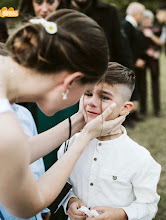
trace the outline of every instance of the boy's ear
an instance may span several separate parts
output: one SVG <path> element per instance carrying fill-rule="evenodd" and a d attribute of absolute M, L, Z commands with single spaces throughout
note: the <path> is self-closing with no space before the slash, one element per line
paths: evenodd
<path fill-rule="evenodd" d="M 69 74 L 65 77 L 63 82 L 64 90 L 65 92 L 68 88 L 70 91 L 70 89 L 76 81 L 80 80 L 84 75 L 80 72 L 75 72 L 71 74 Z"/>
<path fill-rule="evenodd" d="M 121 111 L 120 110 L 120 115 L 125 115 L 130 113 L 133 108 L 133 102 L 128 101 L 126 102 L 125 103 Z"/>

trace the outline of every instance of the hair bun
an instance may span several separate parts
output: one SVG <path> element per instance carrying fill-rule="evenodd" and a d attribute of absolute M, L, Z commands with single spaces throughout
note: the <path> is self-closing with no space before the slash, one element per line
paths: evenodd
<path fill-rule="evenodd" d="M 27 25 L 27 26 L 21 29 L 17 32 L 15 36 L 12 40 L 12 44 L 11 42 L 9 45 L 7 44 L 8 49 L 9 49 L 13 56 L 13 58 L 17 60 L 17 62 L 25 66 L 34 67 L 37 65 L 38 61 L 38 36 L 36 28 L 35 28 L 31 25 Z"/>

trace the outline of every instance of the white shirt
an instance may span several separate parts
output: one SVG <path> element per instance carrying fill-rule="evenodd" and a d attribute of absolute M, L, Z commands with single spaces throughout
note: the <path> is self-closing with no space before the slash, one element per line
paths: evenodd
<path fill-rule="evenodd" d="M 83 201 L 88 208 L 96 206 L 108 206 L 116 208 L 123 208 L 127 215 L 129 220 L 151 220 L 155 215 L 157 211 L 157 205 L 160 198 L 156 191 L 157 185 L 160 175 L 161 167 L 151 156 L 148 150 L 139 145 L 128 137 L 125 128 L 123 128 L 123 134 L 119 137 L 115 139 L 106 141 L 98 141 L 97 139 L 93 139 L 88 145 L 77 162 L 72 172 L 69 180 L 73 186 L 73 190 L 64 205 L 66 210 L 66 208 L 68 201 L 71 197 L 76 197 Z M 58 151 L 58 158 L 62 157 L 64 150 L 64 143 Z M 75 139 L 79 134 L 79 133 L 71 138 L 69 146 L 73 143 Z"/>
<path fill-rule="evenodd" d="M 135 17 L 130 16 L 132 15 L 127 15 L 125 18 L 125 20 L 129 22 L 130 24 L 136 28 L 138 27 L 138 24 L 134 18 Z"/>
<path fill-rule="evenodd" d="M 160 39 L 163 43 L 166 43 L 166 25 L 164 26 L 163 26 L 161 34 Z"/>

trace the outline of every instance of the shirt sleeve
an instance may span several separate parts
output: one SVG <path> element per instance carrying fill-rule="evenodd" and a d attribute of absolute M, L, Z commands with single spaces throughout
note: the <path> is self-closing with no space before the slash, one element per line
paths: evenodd
<path fill-rule="evenodd" d="M 157 193 L 157 185 L 159 181 L 161 170 L 161 166 L 149 155 L 145 160 L 138 172 L 134 176 L 132 181 L 135 198 L 134 202 L 129 206 L 127 207 L 121 207 L 126 213 L 128 217 L 128 220 L 138 220 L 136 219 L 143 220 L 150 220 L 155 217 L 158 207 L 157 207 L 160 197 Z"/>
<path fill-rule="evenodd" d="M 160 35 L 160 40 L 164 43 L 166 43 L 166 27 L 163 27 L 162 30 L 161 37 Z"/>

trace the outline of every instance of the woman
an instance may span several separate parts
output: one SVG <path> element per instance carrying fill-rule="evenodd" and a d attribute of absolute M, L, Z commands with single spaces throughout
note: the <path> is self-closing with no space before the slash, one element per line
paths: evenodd
<path fill-rule="evenodd" d="M 28 102 L 29 103 L 21 103 L 22 105 L 30 110 L 35 120 L 38 132 L 39 133 L 43 132 L 53 127 L 57 124 L 69 117 L 78 111 L 78 107 L 79 107 L 78 103 L 68 108 L 58 112 L 54 115 L 50 117 L 46 116 L 37 106 L 36 103 L 32 103 Z M 62 7 L 63 0 L 21 0 L 20 2 L 19 11 L 22 22 L 23 21 L 29 20 L 29 18 L 37 16 L 38 17 L 42 17 L 44 18 L 52 12 Z M 57 149 L 56 149 L 44 157 L 44 161 L 46 170 L 57 161 Z"/>
<path fill-rule="evenodd" d="M 51 115 L 60 110 L 76 103 L 84 92 L 92 86 L 100 79 L 107 68 L 108 62 L 108 46 L 103 32 L 99 26 L 92 20 L 85 15 L 74 10 L 60 10 L 50 15 L 47 20 L 41 19 L 35 19 L 21 28 L 8 39 L 7 44 L 11 57 L 0 57 L 1 72 L 0 75 L 0 137 L 1 141 L 0 148 L 0 168 L 4 167 L 0 171 L 0 202 L 7 208 L 10 213 L 19 217 L 26 218 L 30 217 L 41 211 L 51 203 L 58 195 L 68 178 L 77 160 L 89 141 L 95 137 L 111 132 L 116 126 L 125 119 L 122 117 L 110 122 L 105 120 L 112 110 L 111 107 L 107 109 L 102 116 L 98 117 L 82 129 L 84 122 L 83 115 L 79 112 L 71 117 L 72 131 L 72 135 L 81 129 L 81 133 L 79 137 L 61 159 L 57 162 L 36 182 L 30 169 L 29 164 L 53 150 L 68 138 L 69 130 L 68 119 L 48 131 L 31 138 L 27 139 L 20 125 L 10 110 L 9 100 L 10 104 L 17 102 L 36 102 L 41 110 L 47 115 Z M 102 127 L 93 125 L 100 123 Z M 93 127 L 97 129 L 90 129 Z"/>
<path fill-rule="evenodd" d="M 22 0 L 20 1 L 19 10 L 20 16 L 23 21 L 25 21 L 31 17 L 37 16 L 45 18 L 47 16 L 52 12 L 53 12 L 58 9 L 62 7 L 62 3 L 64 3 L 60 0 L 26 0 Z"/>

